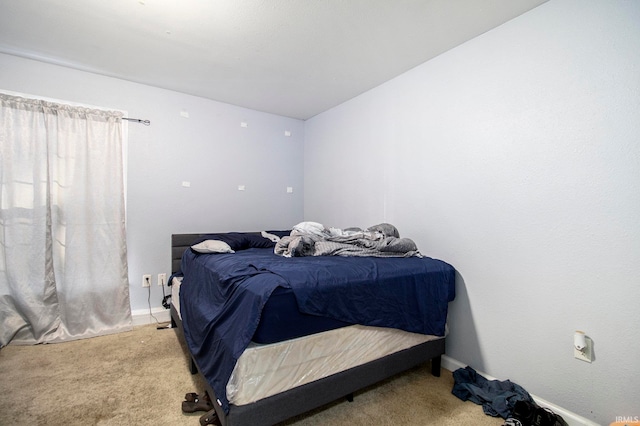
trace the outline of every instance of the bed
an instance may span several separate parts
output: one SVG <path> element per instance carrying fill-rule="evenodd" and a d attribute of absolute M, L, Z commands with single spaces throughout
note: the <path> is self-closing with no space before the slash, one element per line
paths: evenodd
<path fill-rule="evenodd" d="M 352 399 L 354 392 L 430 360 L 433 375 L 440 376 L 440 357 L 445 350 L 447 304 L 455 295 L 455 270 L 445 262 L 428 258 L 403 259 L 347 258 L 336 256 L 322 256 L 315 258 L 283 258 L 274 254 L 274 243 L 257 232 L 248 233 L 174 234 L 171 238 L 172 279 L 171 316 L 173 326 L 186 344 L 192 372 L 202 374 L 222 426 L 271 425 L 345 397 Z M 360 298 L 357 292 L 374 282 L 395 283 L 396 277 L 385 277 L 386 273 L 396 274 L 414 263 L 418 269 L 408 281 L 407 288 L 418 288 L 420 299 L 429 299 L 427 307 L 420 305 L 398 308 L 394 293 L 403 293 L 402 287 L 382 289 L 385 307 Z M 224 242 L 234 249 L 232 253 L 203 254 L 190 249 L 193 245 L 211 240 Z M 337 293 L 318 294 L 324 288 L 321 284 L 330 274 L 342 286 Z M 225 306 L 234 306 L 233 312 L 216 319 L 211 312 L 223 305 L 211 301 L 216 299 Z M 380 318 L 392 317 L 399 329 L 380 322 Z M 289 231 L 269 231 L 269 235 L 287 236 Z M 337 300 L 349 301 L 332 313 Z M 421 313 L 422 319 L 416 323 L 414 311 Z M 302 291 L 290 284 L 300 280 Z M 238 287 L 251 295 L 240 297 Z M 233 335 L 231 340 L 211 334 Z M 228 323 L 239 324 L 240 330 L 230 328 Z M 368 277 L 368 270 L 376 270 L 375 277 Z M 429 294 L 423 293 L 421 287 L 431 287 Z M 298 270 L 298 264 L 304 265 L 304 274 Z M 258 290 L 251 289 L 257 283 Z"/>

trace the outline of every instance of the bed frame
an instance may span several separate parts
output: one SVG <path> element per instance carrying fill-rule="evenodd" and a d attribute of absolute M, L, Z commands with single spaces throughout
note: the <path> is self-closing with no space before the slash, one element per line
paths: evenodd
<path fill-rule="evenodd" d="M 250 404 L 238 406 L 230 405 L 229 413 L 225 415 L 221 407 L 214 402 L 214 406 L 222 426 L 248 426 L 271 425 L 345 397 L 351 402 L 354 392 L 431 360 L 431 371 L 434 376 L 440 377 L 441 355 L 445 353 L 445 338 L 426 342 L 347 370 L 263 399 Z M 205 234 L 172 234 L 171 241 L 172 274 L 179 270 L 182 253 L 193 244 L 199 241 Z M 172 303 L 171 308 L 172 327 L 176 329 L 179 338 L 184 340 L 184 330 L 179 316 Z M 190 353 L 188 353 L 191 373 L 196 374 L 199 370 Z M 215 394 L 207 382 L 203 380 L 212 400 L 216 400 Z"/>

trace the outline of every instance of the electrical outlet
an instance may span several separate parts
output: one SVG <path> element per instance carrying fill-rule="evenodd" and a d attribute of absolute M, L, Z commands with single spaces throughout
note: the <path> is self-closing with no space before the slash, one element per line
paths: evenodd
<path fill-rule="evenodd" d="M 583 350 L 579 350 L 574 347 L 574 357 L 577 359 L 590 363 L 592 362 L 592 340 L 588 337 L 586 337 L 585 340 L 586 345 L 584 349 Z"/>
<path fill-rule="evenodd" d="M 151 274 L 146 274 L 142 276 L 142 287 L 150 287 L 151 283 Z"/>
<path fill-rule="evenodd" d="M 166 273 L 159 273 L 158 276 L 157 285 L 160 286 L 164 286 L 166 283 Z"/>

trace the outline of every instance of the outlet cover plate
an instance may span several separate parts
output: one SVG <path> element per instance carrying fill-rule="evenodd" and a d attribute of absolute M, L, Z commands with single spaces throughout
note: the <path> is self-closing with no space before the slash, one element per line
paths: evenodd
<path fill-rule="evenodd" d="M 150 274 L 146 274 L 142 276 L 142 287 L 150 287 L 151 283 L 151 276 Z"/>

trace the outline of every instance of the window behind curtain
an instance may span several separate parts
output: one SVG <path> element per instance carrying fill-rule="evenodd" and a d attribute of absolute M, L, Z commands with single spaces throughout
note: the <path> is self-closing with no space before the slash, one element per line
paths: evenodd
<path fill-rule="evenodd" d="M 114 332 L 130 328 L 131 319 L 126 255 L 123 138 L 122 113 L 0 94 L 0 152 L 2 164 L 0 175 L 0 322 L 3 326 L 0 332 L 0 347 L 10 343 L 36 343 L 62 341 Z"/>

